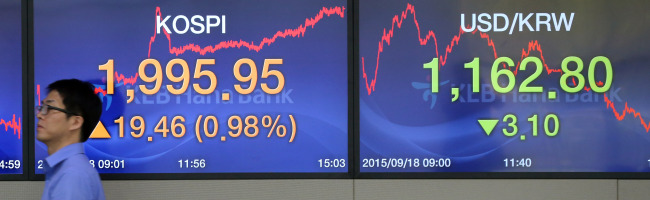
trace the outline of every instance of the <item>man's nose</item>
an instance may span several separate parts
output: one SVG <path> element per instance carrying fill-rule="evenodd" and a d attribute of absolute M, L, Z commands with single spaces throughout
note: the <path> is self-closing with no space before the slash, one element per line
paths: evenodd
<path fill-rule="evenodd" d="M 42 112 L 39 111 L 39 113 L 38 111 L 36 116 L 38 117 L 36 118 L 40 120 L 43 119 L 44 115 L 43 116 Z"/>

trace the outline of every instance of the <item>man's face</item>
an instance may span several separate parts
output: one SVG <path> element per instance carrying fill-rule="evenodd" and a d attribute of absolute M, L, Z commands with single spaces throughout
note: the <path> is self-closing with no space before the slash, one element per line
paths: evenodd
<path fill-rule="evenodd" d="M 65 137 L 66 134 L 69 134 L 70 130 L 69 129 L 70 125 L 69 120 L 64 112 L 57 110 L 53 109 L 49 109 L 45 115 L 41 111 L 37 115 L 38 120 L 37 125 L 37 139 L 42 142 L 46 144 L 50 142 L 59 140 Z M 47 96 L 42 102 L 42 106 L 46 107 L 46 105 L 57 107 L 62 109 L 66 109 L 63 103 L 63 100 L 60 95 L 57 91 L 51 91 Z"/>

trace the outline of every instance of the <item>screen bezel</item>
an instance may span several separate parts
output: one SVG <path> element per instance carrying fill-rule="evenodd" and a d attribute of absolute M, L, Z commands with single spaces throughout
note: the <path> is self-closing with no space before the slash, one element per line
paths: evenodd
<path fill-rule="evenodd" d="M 28 173 L 31 166 L 28 154 L 30 153 L 28 143 L 31 139 L 29 132 L 31 127 L 28 123 L 31 113 L 28 105 L 32 105 L 23 101 L 22 108 L 22 114 L 23 118 L 21 123 L 22 125 L 22 130 L 21 132 L 23 136 L 22 141 L 22 174 L 0 174 L 0 181 L 11 181 L 28 180 Z M 22 96 L 23 100 L 29 99 L 28 95 L 23 91 L 27 91 L 28 86 L 27 71 L 29 60 L 28 51 L 30 50 L 28 47 L 28 37 L 29 33 L 27 29 L 28 27 L 28 17 L 29 13 L 27 11 L 29 0 L 20 0 L 21 34 L 21 50 L 20 48 L 21 56 L 21 80 Z"/>
<path fill-rule="evenodd" d="M 351 16 L 352 12 L 353 0 L 346 0 L 347 29 L 348 27 L 347 36 L 347 70 L 348 74 L 347 78 L 348 100 L 348 144 L 348 163 L 347 172 L 335 173 L 320 173 L 316 172 L 304 173 L 104 173 L 100 174 L 101 180 L 194 180 L 217 179 L 351 179 L 353 176 L 352 172 L 355 166 L 353 150 L 354 144 L 352 131 L 354 126 L 352 117 L 354 108 L 354 102 L 352 97 L 354 93 L 353 80 L 355 70 L 353 70 L 352 65 L 355 62 L 352 56 L 353 52 L 354 40 L 352 40 L 353 34 L 352 28 L 354 28 L 353 19 Z M 34 105 L 34 53 L 34 45 L 33 0 L 22 0 L 27 4 L 24 9 L 28 14 L 23 15 L 28 38 L 26 44 L 28 51 L 28 56 L 23 58 L 29 60 L 25 71 L 27 83 L 24 88 L 24 95 L 27 100 L 25 102 L 29 105 Z M 24 106 L 27 114 L 25 127 L 28 127 L 29 132 L 25 131 L 29 137 L 24 137 L 29 141 L 26 150 L 29 149 L 29 157 L 26 162 L 29 167 L 29 180 L 44 180 L 44 174 L 36 174 L 34 166 L 36 164 L 34 152 L 35 144 L 34 138 L 35 132 L 33 128 L 35 121 L 33 113 L 33 106 Z"/>
<path fill-rule="evenodd" d="M 194 180 L 217 179 L 352 179 L 483 179 L 650 179 L 650 173 L 640 172 L 440 172 L 418 173 L 361 173 L 359 163 L 359 126 L 359 113 L 357 109 L 359 105 L 359 48 L 357 42 L 359 37 L 358 26 L 358 12 L 359 0 L 348 0 L 348 81 L 348 132 L 348 158 L 349 164 L 347 173 L 186 173 L 170 173 L 106 174 L 100 175 L 103 180 Z M 24 163 L 23 174 L 6 174 L 0 175 L 0 180 L 44 180 L 44 174 L 34 174 L 34 129 L 34 116 L 33 107 L 27 105 L 34 105 L 34 67 L 33 60 L 34 56 L 33 19 L 33 0 L 21 0 L 22 27 L 23 93 L 24 102 L 23 107 L 23 133 L 24 137 L 23 146 L 23 159 Z"/>
<path fill-rule="evenodd" d="M 354 49 L 354 67 L 356 76 L 353 77 L 354 81 L 354 113 L 354 140 L 356 145 L 354 149 L 355 160 L 354 179 L 650 179 L 650 173 L 644 172 L 380 172 L 360 172 L 361 163 L 360 165 L 360 131 L 358 125 L 360 121 L 359 105 L 359 89 L 360 85 L 359 80 L 360 69 L 359 62 L 359 44 L 355 42 Z M 354 18 L 354 41 L 359 41 L 359 0 L 354 0 L 353 12 Z"/>

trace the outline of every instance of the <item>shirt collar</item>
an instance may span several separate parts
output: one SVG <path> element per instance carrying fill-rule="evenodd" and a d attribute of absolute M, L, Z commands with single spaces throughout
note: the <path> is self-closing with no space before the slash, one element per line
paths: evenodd
<path fill-rule="evenodd" d="M 51 169 L 52 168 L 64 160 L 65 160 L 70 157 L 77 154 L 83 154 L 84 150 L 83 143 L 75 143 L 64 147 L 59 150 L 46 158 L 45 159 L 45 160 Z"/>

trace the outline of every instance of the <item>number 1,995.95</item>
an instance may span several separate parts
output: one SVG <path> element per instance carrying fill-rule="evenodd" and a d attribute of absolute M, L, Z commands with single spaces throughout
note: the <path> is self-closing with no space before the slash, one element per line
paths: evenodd
<path fill-rule="evenodd" d="M 265 59 L 262 69 L 261 75 L 258 79 L 258 69 L 254 61 L 248 58 L 242 58 L 235 63 L 233 69 L 233 76 L 243 84 L 238 83 L 234 84 L 234 88 L 238 93 L 243 95 L 252 93 L 257 85 L 259 79 L 265 79 L 274 77 L 277 81 L 277 86 L 274 88 L 269 87 L 266 82 L 259 85 L 263 91 L 268 94 L 277 94 L 281 92 L 285 84 L 285 76 L 278 70 L 271 70 L 269 65 L 279 65 L 283 64 L 283 59 Z M 163 79 L 163 70 L 160 62 L 155 59 L 145 59 L 140 64 L 136 76 L 145 83 L 153 83 L 153 87 L 149 88 L 143 84 L 138 86 L 141 92 L 147 95 L 152 95 L 158 93 L 162 87 Z M 166 85 L 167 91 L 175 95 L 183 94 L 188 90 L 190 81 L 190 69 L 188 64 L 185 60 L 177 58 L 169 61 L 165 68 L 164 74 L 168 80 L 174 83 L 180 83 L 180 87 L 175 88 L 175 85 Z M 216 74 L 210 70 L 203 67 L 215 64 L 215 59 L 197 59 L 195 68 L 192 79 L 205 79 L 209 80 L 209 84 L 206 88 L 195 82 L 192 87 L 197 93 L 206 95 L 214 92 L 217 87 L 218 79 Z M 105 70 L 107 78 L 107 94 L 114 94 L 114 78 L 118 76 L 114 69 L 114 62 L 111 58 L 107 63 L 99 66 L 99 70 Z M 242 75 L 241 69 L 244 64 L 250 67 L 250 71 L 248 75 Z M 154 71 L 153 75 L 148 75 L 145 73 L 147 66 L 153 67 Z M 176 76 L 173 72 L 174 66 L 181 67 L 181 74 Z"/>

